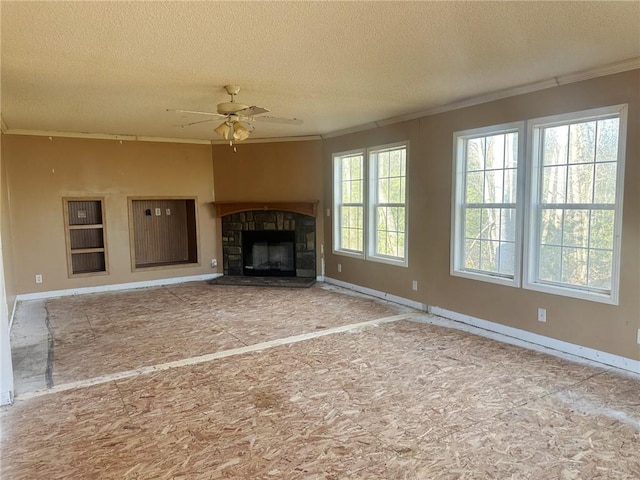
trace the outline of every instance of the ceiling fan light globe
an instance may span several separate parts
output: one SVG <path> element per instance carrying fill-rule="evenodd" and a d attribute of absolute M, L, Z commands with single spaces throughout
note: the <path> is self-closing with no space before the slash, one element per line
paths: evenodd
<path fill-rule="evenodd" d="M 238 142 L 245 140 L 249 137 L 249 132 L 248 128 L 241 123 L 237 122 L 233 124 L 233 139 Z"/>
<path fill-rule="evenodd" d="M 226 121 L 225 121 L 215 128 L 214 131 L 216 133 L 226 140 L 230 139 L 231 128 Z"/>

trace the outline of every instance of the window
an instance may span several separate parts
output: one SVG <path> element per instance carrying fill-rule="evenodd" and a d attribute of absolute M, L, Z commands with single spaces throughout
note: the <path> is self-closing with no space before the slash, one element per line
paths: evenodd
<path fill-rule="evenodd" d="M 615 107 L 576 114 L 533 120 L 530 124 L 532 143 L 532 179 L 529 242 L 529 255 L 527 267 L 527 287 L 543 291 L 617 303 L 623 175 L 624 109 Z"/>
<path fill-rule="evenodd" d="M 518 285 L 519 267 L 519 230 L 521 211 L 518 200 L 518 185 L 519 157 L 522 123 L 460 132 L 455 135 L 456 163 L 455 190 L 456 194 L 453 213 L 452 274 L 472 278 L 478 278 L 497 283 Z"/>
<path fill-rule="evenodd" d="M 353 256 L 388 263 L 406 265 L 407 255 L 406 217 L 407 213 L 406 198 L 407 144 L 402 143 L 343 153 L 334 155 L 334 253 Z M 367 155 L 368 162 L 363 161 Z"/>
<path fill-rule="evenodd" d="M 364 253 L 363 247 L 364 237 L 364 152 L 355 152 L 334 157 L 335 195 L 335 218 L 336 216 L 334 246 L 335 250 L 360 256 Z"/>
<path fill-rule="evenodd" d="M 455 160 L 453 216 L 452 220 L 451 273 L 456 275 L 556 294 L 617 304 L 622 202 L 623 167 L 626 120 L 626 106 L 617 106 L 528 121 L 527 139 L 529 151 L 524 155 L 525 132 L 520 123 L 454 133 Z"/>
<path fill-rule="evenodd" d="M 371 238 L 373 239 L 370 246 L 370 256 L 395 261 L 401 261 L 405 258 L 406 234 L 406 147 L 402 145 L 373 150 L 369 152 L 371 188 L 370 211 Z"/>

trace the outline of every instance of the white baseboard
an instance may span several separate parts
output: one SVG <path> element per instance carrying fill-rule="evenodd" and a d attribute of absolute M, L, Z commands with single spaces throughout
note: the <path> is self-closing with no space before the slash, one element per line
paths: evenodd
<path fill-rule="evenodd" d="M 531 348 L 531 344 L 539 346 L 576 357 L 611 366 L 638 374 L 640 374 L 640 361 L 601 351 L 591 348 L 559 340 L 512 327 L 474 317 L 434 306 L 427 310 L 434 315 L 452 320 L 481 330 L 471 332 L 507 343 Z"/>
<path fill-rule="evenodd" d="M 13 392 L 9 391 L 7 392 L 0 392 L 0 406 L 9 405 L 13 404 Z"/>
<path fill-rule="evenodd" d="M 167 278 L 154 280 L 107 285 L 60 290 L 22 294 L 17 295 L 16 301 L 30 300 L 52 298 L 75 295 L 123 290 L 141 288 L 159 286 L 198 281 L 202 281 L 209 280 L 223 275 L 220 272 L 213 274 L 209 274 L 179 277 Z"/>
<path fill-rule="evenodd" d="M 322 275 L 320 275 L 316 277 L 316 281 L 319 282 L 323 282 L 325 281 L 325 277 Z"/>
<path fill-rule="evenodd" d="M 14 299 L 14 301 L 11 316 L 9 322 L 9 331 L 11 331 L 13 324 L 17 306 L 18 300 L 17 295 Z"/>
<path fill-rule="evenodd" d="M 443 321 L 437 322 L 425 318 L 425 322 L 458 329 L 506 343 L 540 351 L 565 358 L 572 357 L 573 360 L 581 359 L 622 369 L 640 375 L 640 361 L 555 339 L 523 330 L 452 311 L 439 307 L 426 305 L 412 300 L 331 278 L 325 276 L 325 282 L 375 297 L 427 312 L 435 316 L 453 321 L 448 324 Z"/>
<path fill-rule="evenodd" d="M 403 305 L 412 308 L 423 311 L 427 311 L 427 307 L 425 304 L 401 297 L 384 292 L 338 280 L 330 277 L 324 277 L 324 282 L 362 293 L 371 296 Z"/>

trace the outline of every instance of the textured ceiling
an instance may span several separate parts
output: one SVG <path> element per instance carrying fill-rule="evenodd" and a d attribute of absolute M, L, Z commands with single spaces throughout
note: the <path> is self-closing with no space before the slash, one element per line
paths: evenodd
<path fill-rule="evenodd" d="M 395 117 L 421 112 L 474 97 L 640 57 L 640 2 L 209 2 L 15 2 L 1 1 L 1 112 L 6 129 L 97 133 L 196 139 L 217 139 L 212 130 L 219 121 L 181 128 L 178 124 L 203 118 L 191 116 L 185 118 L 164 109 L 215 110 L 216 104 L 228 100 L 222 86 L 231 82 L 243 87 L 237 100 L 269 108 L 274 116 L 304 118 L 303 126 L 257 124 L 252 138 L 285 137 L 328 134 Z"/>

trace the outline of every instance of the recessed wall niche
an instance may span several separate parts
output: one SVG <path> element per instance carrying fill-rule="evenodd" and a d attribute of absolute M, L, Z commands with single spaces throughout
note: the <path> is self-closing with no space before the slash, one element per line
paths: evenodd
<path fill-rule="evenodd" d="M 106 244 L 105 240 L 104 205 L 102 198 L 86 197 L 82 198 L 63 198 L 63 209 L 64 215 L 68 270 L 69 276 L 104 274 L 108 273 Z"/>
<path fill-rule="evenodd" d="M 142 198 L 129 198 L 129 215 L 132 270 L 138 269 L 198 263 L 196 198 Z"/>

